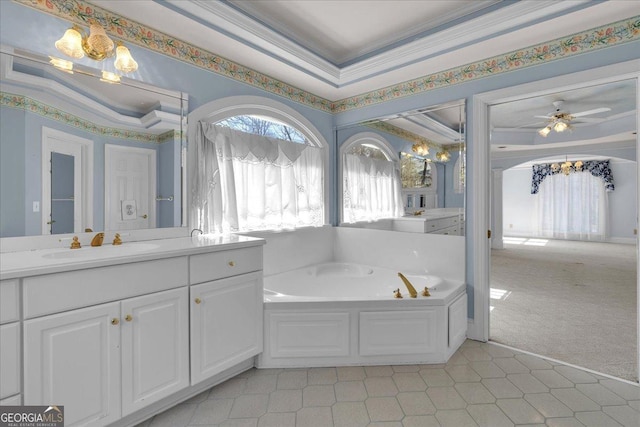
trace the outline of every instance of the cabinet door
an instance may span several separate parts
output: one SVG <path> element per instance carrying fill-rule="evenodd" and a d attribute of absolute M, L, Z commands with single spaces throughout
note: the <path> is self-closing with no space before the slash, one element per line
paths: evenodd
<path fill-rule="evenodd" d="M 98 425 L 105 425 L 120 418 L 121 410 L 120 395 L 121 383 L 119 304 L 117 302 L 24 321 L 24 405 L 65 405 L 65 426 Z"/>
<path fill-rule="evenodd" d="M 192 384 L 202 381 L 234 365 L 253 357 L 262 351 L 263 296 L 262 271 L 210 282 L 191 287 L 190 293 L 191 301 L 191 378 Z"/>
<path fill-rule="evenodd" d="M 16 322 L 0 326 L 0 399 L 2 399 L 20 393 L 20 384 L 21 347 L 20 334 L 20 322 Z"/>
<path fill-rule="evenodd" d="M 189 385 L 188 289 L 186 287 L 125 300 L 121 304 L 122 325 L 122 412 L 125 416 L 147 405 L 170 395 Z"/>

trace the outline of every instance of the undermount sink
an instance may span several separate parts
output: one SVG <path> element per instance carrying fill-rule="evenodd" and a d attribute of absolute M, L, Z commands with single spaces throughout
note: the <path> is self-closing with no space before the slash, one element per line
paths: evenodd
<path fill-rule="evenodd" d="M 89 246 L 78 249 L 58 250 L 54 252 L 50 252 L 42 255 L 43 258 L 54 259 L 74 259 L 95 258 L 121 256 L 125 256 L 143 253 L 154 249 L 158 247 L 158 244 L 142 243 L 125 243 L 117 246 L 109 245 L 94 247 Z"/>

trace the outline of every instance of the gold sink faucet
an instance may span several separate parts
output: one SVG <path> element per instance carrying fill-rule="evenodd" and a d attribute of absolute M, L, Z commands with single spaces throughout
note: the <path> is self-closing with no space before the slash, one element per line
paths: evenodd
<path fill-rule="evenodd" d="M 102 232 L 100 232 L 95 235 L 91 242 L 91 246 L 93 247 L 102 246 L 103 241 L 104 237 L 104 233 Z"/>
<path fill-rule="evenodd" d="M 410 282 L 402 273 L 398 272 L 398 276 L 399 276 L 406 286 L 410 295 L 411 298 L 417 298 L 417 292 L 416 290 Z"/>

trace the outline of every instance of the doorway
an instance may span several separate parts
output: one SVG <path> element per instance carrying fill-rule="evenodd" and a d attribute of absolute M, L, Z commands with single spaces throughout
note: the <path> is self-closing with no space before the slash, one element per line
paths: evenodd
<path fill-rule="evenodd" d="M 468 336 L 471 338 L 486 341 L 490 339 L 491 275 L 491 240 L 487 238 L 487 230 L 500 233 L 502 226 L 497 226 L 491 222 L 492 210 L 491 202 L 500 196 L 491 193 L 490 178 L 492 159 L 490 148 L 495 139 L 490 139 L 490 106 L 530 97 L 545 95 L 607 83 L 631 79 L 637 87 L 638 75 L 636 67 L 629 62 L 611 67 L 605 67 L 515 87 L 500 90 L 475 96 L 473 102 L 474 121 L 473 133 L 476 144 L 472 159 L 471 206 L 470 218 L 473 223 L 473 237 L 472 245 L 474 267 L 473 271 L 474 291 L 474 320 L 470 324 Z M 636 320 L 633 334 L 636 347 L 638 340 L 638 324 Z M 637 269 L 638 259 L 637 251 L 632 255 Z M 634 133 L 633 140 L 636 151 L 638 145 L 637 138 Z M 638 302 L 637 296 L 634 304 L 637 318 Z M 636 124 L 638 119 L 637 108 L 633 114 Z M 638 362 L 637 357 L 633 361 L 638 372 Z M 638 280 L 636 275 L 635 285 L 637 294 Z M 637 245 L 637 234 L 632 238 Z M 637 173 L 636 175 L 636 198 L 637 196 Z M 634 99 L 637 105 L 637 91 Z M 493 229 L 491 224 L 498 229 Z"/>

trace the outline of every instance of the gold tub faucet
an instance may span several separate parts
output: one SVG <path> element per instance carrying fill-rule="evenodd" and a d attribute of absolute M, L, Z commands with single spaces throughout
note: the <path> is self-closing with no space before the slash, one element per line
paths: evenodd
<path fill-rule="evenodd" d="M 407 288 L 411 298 L 417 298 L 417 292 L 416 290 L 410 282 L 402 273 L 398 272 L 398 275 L 404 283 Z"/>
<path fill-rule="evenodd" d="M 100 232 L 95 235 L 91 242 L 91 246 L 93 247 L 102 246 L 103 241 L 104 237 L 104 233 L 102 232 Z"/>

